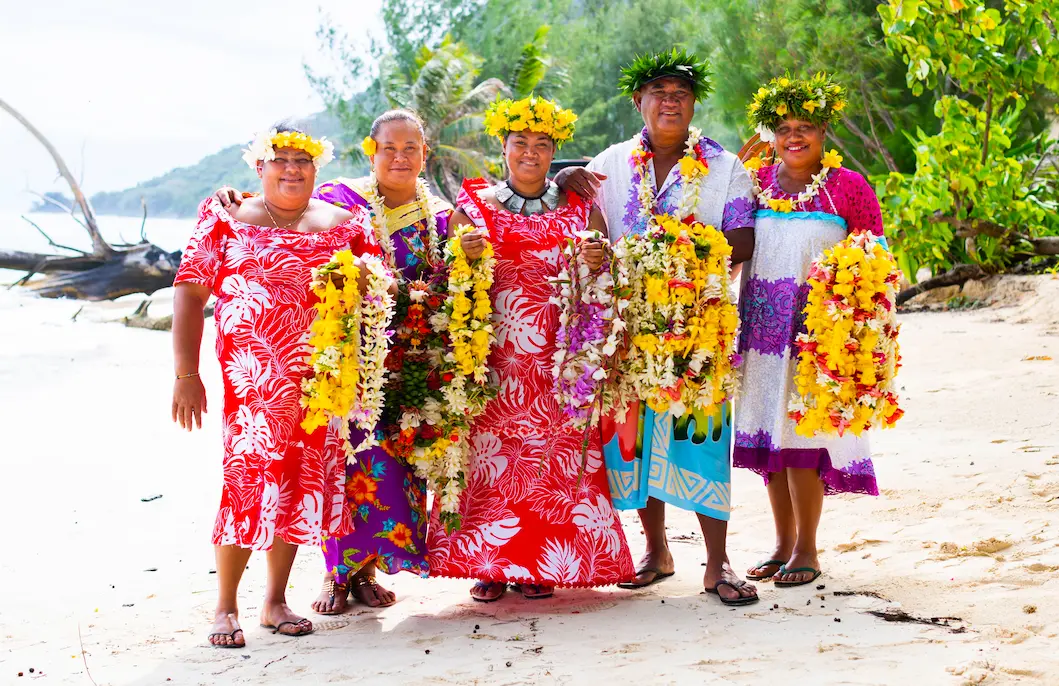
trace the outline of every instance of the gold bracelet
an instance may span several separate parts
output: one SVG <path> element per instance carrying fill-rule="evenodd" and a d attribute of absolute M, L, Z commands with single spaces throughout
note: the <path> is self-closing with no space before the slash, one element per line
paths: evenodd
<path fill-rule="evenodd" d="M 176 376 L 176 380 L 200 376 L 198 372 L 194 372 L 189 374 L 181 375 L 177 374 Z"/>

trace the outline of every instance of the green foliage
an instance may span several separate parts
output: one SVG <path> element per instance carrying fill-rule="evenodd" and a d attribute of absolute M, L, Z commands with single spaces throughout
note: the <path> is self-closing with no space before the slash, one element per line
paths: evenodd
<path fill-rule="evenodd" d="M 914 92 L 941 91 L 934 110 L 941 130 L 931 135 L 920 129 L 908 137 L 915 149 L 915 173 L 892 172 L 885 181 L 884 215 L 900 265 L 911 279 L 924 266 L 934 273 L 962 264 L 977 264 L 989 272 L 1003 271 L 1035 255 L 1033 238 L 1059 234 L 1059 178 L 1053 157 L 1058 147 L 1045 131 L 1028 132 L 1021 126 L 1029 99 L 1035 99 L 1037 90 L 1054 93 L 1059 85 L 1059 45 L 1048 12 L 1057 13 L 1059 2 L 1007 0 L 1001 11 L 980 0 L 893 0 L 879 7 L 888 46 L 905 61 L 907 83 Z"/>

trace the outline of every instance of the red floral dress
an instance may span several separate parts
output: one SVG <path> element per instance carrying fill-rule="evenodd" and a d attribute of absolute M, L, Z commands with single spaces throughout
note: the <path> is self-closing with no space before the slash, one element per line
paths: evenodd
<path fill-rule="evenodd" d="M 589 208 L 576 195 L 568 195 L 569 204 L 547 214 L 526 217 L 495 208 L 478 196 L 489 185 L 481 180 L 467 180 L 457 203 L 476 225 L 488 229 L 497 259 L 493 297 L 497 343 L 488 365 L 499 381 L 499 393 L 476 422 L 471 438 L 473 448 L 467 486 L 461 498 L 462 528 L 448 535 L 438 523 L 436 513 L 429 532 L 431 575 L 573 587 L 609 585 L 634 577 L 632 561 L 617 512 L 612 506 L 598 435 L 595 431 L 588 452 L 588 464 L 579 486 L 583 434 L 570 428 L 552 394 L 552 361 L 558 324 L 558 308 L 548 302 L 554 291 L 547 280 L 557 274 L 559 250 L 564 241 L 587 226 Z"/>
<path fill-rule="evenodd" d="M 200 205 L 198 224 L 183 255 L 175 283 L 196 283 L 210 288 L 215 297 L 216 351 L 223 375 L 224 401 L 223 413 L 224 475 L 221 503 L 213 533 L 213 544 L 268 550 L 276 537 L 293 544 L 320 545 L 324 536 L 348 534 L 353 524 L 345 503 L 345 462 L 335 422 L 308 435 L 301 428 L 300 383 L 307 375 L 308 330 L 314 318 L 311 269 L 325 263 L 336 251 L 350 247 L 355 254 L 378 254 L 366 211 L 353 207 L 355 218 L 322 233 L 305 233 L 238 222 L 212 198 Z"/>

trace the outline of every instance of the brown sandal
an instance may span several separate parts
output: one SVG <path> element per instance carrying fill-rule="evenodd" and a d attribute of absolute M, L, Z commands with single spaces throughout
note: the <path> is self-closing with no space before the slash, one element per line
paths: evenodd
<path fill-rule="evenodd" d="M 378 598 L 378 592 L 379 587 L 373 574 L 372 576 L 360 576 L 352 579 L 351 590 L 353 597 L 359 602 L 369 607 L 376 608 L 383 608 L 391 606 L 396 603 L 396 598 L 388 603 L 381 602 L 377 605 L 371 605 L 365 601 L 363 595 L 365 587 L 370 587 L 376 598 Z"/>
<path fill-rule="evenodd" d="M 322 586 L 322 592 L 326 593 L 328 598 L 331 602 L 332 610 L 328 611 L 315 611 L 321 615 L 338 615 L 343 613 L 349 608 L 348 597 L 350 590 L 348 584 L 341 584 L 336 582 L 333 577 L 329 577 L 324 582 Z"/>

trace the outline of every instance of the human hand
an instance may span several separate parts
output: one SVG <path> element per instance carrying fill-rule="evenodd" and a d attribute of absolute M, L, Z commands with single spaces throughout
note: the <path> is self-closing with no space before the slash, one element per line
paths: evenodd
<path fill-rule="evenodd" d="M 596 200 L 602 180 L 607 179 L 606 175 L 596 172 L 591 172 L 582 167 L 569 167 L 558 172 L 554 178 L 555 183 L 565 191 L 572 191 L 586 201 L 591 202 Z"/>
<path fill-rule="evenodd" d="M 602 266 L 603 258 L 603 243 L 598 239 L 592 238 L 584 241 L 581 246 L 581 252 L 586 264 L 591 271 L 595 272 Z"/>
<path fill-rule="evenodd" d="M 182 428 L 190 432 L 194 428 L 202 429 L 202 414 L 206 413 L 207 409 L 206 393 L 200 377 L 196 376 L 175 379 L 172 406 L 172 419 Z"/>
<path fill-rule="evenodd" d="M 479 230 L 472 230 L 463 234 L 461 238 L 461 246 L 468 260 L 473 261 L 477 259 L 483 254 L 485 247 L 485 237 Z"/>
<path fill-rule="evenodd" d="M 231 209 L 232 205 L 242 205 L 243 197 L 241 192 L 229 186 L 224 186 L 215 192 L 215 196 L 221 203 L 225 209 Z"/>

